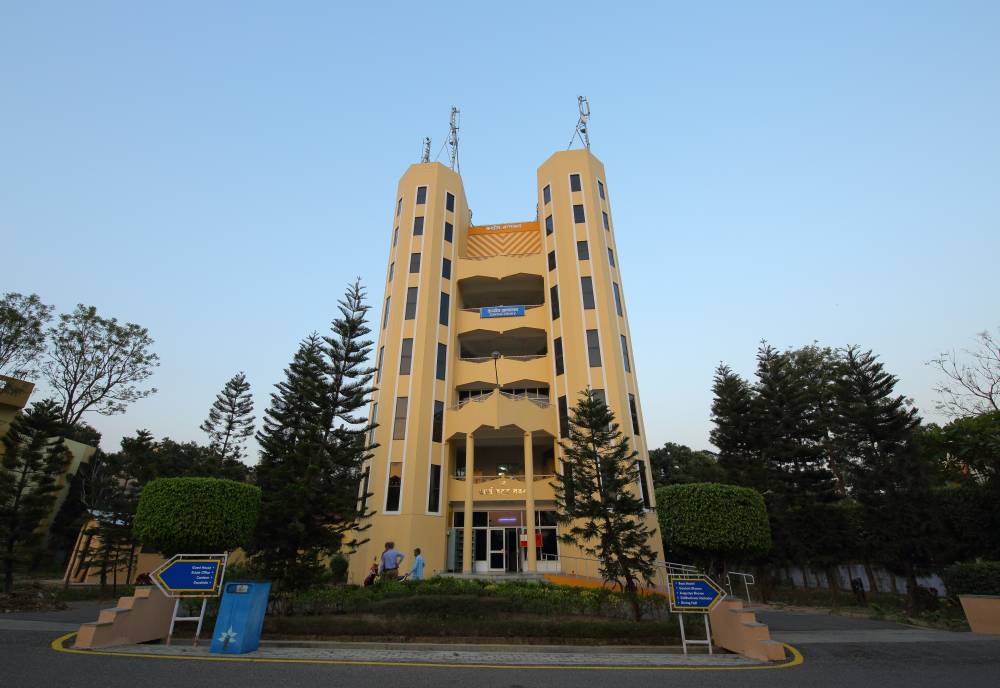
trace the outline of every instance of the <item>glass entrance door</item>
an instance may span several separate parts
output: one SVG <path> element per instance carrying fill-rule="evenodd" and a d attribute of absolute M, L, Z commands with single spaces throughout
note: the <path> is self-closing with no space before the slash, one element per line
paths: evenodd
<path fill-rule="evenodd" d="M 488 543 L 489 549 L 489 571 L 504 571 L 506 567 L 505 546 L 505 528 L 489 528 L 489 539 Z"/>

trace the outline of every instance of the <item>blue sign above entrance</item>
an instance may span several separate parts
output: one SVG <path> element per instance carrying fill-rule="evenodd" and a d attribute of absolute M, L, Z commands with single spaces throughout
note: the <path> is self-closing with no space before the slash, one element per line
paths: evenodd
<path fill-rule="evenodd" d="M 674 612 L 681 612 L 704 613 L 711 611 L 715 606 L 725 595 L 724 591 L 711 579 L 703 575 L 677 575 L 669 577 L 670 608 Z"/>
<path fill-rule="evenodd" d="M 224 556 L 217 557 L 206 556 L 194 558 L 176 558 L 166 563 L 153 573 L 155 580 L 167 595 L 174 596 L 186 594 L 205 595 L 212 595 L 217 594 L 224 569 Z"/>
<path fill-rule="evenodd" d="M 502 306 L 480 307 L 480 318 L 486 318 L 525 316 L 525 306 L 521 305 L 515 306 Z"/>

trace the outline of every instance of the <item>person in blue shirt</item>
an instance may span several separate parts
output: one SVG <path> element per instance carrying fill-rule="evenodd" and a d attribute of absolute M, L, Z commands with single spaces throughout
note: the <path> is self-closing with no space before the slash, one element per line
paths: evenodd
<path fill-rule="evenodd" d="M 398 578 L 398 572 L 399 566 L 405 556 L 395 548 L 394 543 L 390 541 L 385 543 L 385 550 L 381 557 L 379 571 L 383 578 L 387 580 L 394 580 Z"/>
<path fill-rule="evenodd" d="M 412 567 L 408 575 L 408 579 L 416 581 L 419 580 L 423 580 L 425 562 L 421 554 L 420 548 L 414 548 L 414 559 Z"/>

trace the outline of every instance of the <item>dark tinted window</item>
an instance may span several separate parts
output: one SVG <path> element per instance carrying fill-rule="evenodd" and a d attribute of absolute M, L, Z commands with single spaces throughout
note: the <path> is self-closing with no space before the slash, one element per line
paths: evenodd
<path fill-rule="evenodd" d="M 629 404 L 633 429 L 635 435 L 640 435 L 637 407 L 635 397 L 633 394 L 629 394 Z"/>
<path fill-rule="evenodd" d="M 439 320 L 440 325 L 448 326 L 450 306 L 450 297 L 448 293 L 442 292 L 440 297 Z"/>
<path fill-rule="evenodd" d="M 550 186 L 546 185 L 543 190 L 543 201 L 546 205 L 551 202 L 551 195 Z"/>
<path fill-rule="evenodd" d="M 579 174 L 571 174 L 570 179 L 571 191 L 576 192 L 581 190 L 581 179 Z"/>
<path fill-rule="evenodd" d="M 378 357 L 376 379 L 376 383 L 379 383 L 381 378 L 383 361 L 384 355 L 384 346 L 380 347 Z"/>
<path fill-rule="evenodd" d="M 453 240 L 453 226 L 450 222 L 445 222 L 444 231 L 444 237 L 445 241 L 452 242 Z"/>
<path fill-rule="evenodd" d="M 426 186 L 421 186 L 417 188 L 416 199 L 416 204 L 423 204 L 426 202 L 427 188 Z"/>
<path fill-rule="evenodd" d="M 563 347 L 561 337 L 554 338 L 554 357 L 556 374 L 559 375 L 564 374 L 564 368 Z"/>
<path fill-rule="evenodd" d="M 401 196 L 398 200 L 397 207 L 396 216 L 398 217 L 401 212 L 401 210 L 403 199 Z"/>
<path fill-rule="evenodd" d="M 628 351 L 627 340 L 625 336 L 621 334 L 621 344 L 625 370 L 627 372 L 631 372 L 630 367 L 630 361 Z"/>
<path fill-rule="evenodd" d="M 573 204 L 574 222 L 577 223 L 584 223 L 585 219 L 584 208 L 582 204 Z"/>
<path fill-rule="evenodd" d="M 405 439 L 406 426 L 408 407 L 408 397 L 397 397 L 394 419 L 393 434 L 393 439 Z"/>
<path fill-rule="evenodd" d="M 610 248 L 608 248 L 608 255 L 609 263 L 611 267 L 615 267 L 615 262 L 613 250 Z"/>
<path fill-rule="evenodd" d="M 395 475 L 389 478 L 388 488 L 386 496 L 386 511 L 394 512 L 399 510 L 400 499 L 401 479 Z"/>
<path fill-rule="evenodd" d="M 581 277 L 581 281 L 583 304 L 584 309 L 595 309 L 595 302 L 592 279 L 590 276 L 585 276 Z"/>
<path fill-rule="evenodd" d="M 590 367 L 601 367 L 601 357 L 599 336 L 597 329 L 593 330 L 587 330 L 586 333 L 589 363 Z"/>
<path fill-rule="evenodd" d="M 619 287 L 617 283 L 613 283 L 613 289 L 616 308 L 616 311 L 619 316 L 623 316 L 622 304 L 621 300 Z"/>
<path fill-rule="evenodd" d="M 411 257 L 410 261 L 409 270 L 410 273 L 419 273 L 420 267 L 421 253 L 411 253 Z"/>
<path fill-rule="evenodd" d="M 556 269 L 556 259 L 555 250 L 549 252 L 547 257 L 548 259 L 548 268 L 550 271 Z"/>
<path fill-rule="evenodd" d="M 603 225 L 606 230 L 610 230 L 609 223 L 609 218 L 607 213 L 602 211 Z"/>
<path fill-rule="evenodd" d="M 440 380 L 445 380 L 446 366 L 447 345 L 438 342 L 437 347 L 436 372 L 436 378 Z"/>
<path fill-rule="evenodd" d="M 589 260 L 589 247 L 587 241 L 578 241 L 577 244 L 578 260 Z"/>
<path fill-rule="evenodd" d="M 439 508 L 441 481 L 441 465 L 432 464 L 430 467 L 431 472 L 430 477 L 430 482 L 428 492 L 428 511 L 433 512 L 437 512 Z"/>
<path fill-rule="evenodd" d="M 553 231 L 553 217 L 549 214 L 545 219 L 545 229 L 546 235 L 551 235 Z"/>
<path fill-rule="evenodd" d="M 424 216 L 419 216 L 414 218 L 413 229 L 413 235 L 415 236 L 423 234 L 424 222 Z"/>
<path fill-rule="evenodd" d="M 412 358 L 413 340 L 412 338 L 404 338 L 401 344 L 401 348 L 399 372 L 400 375 L 409 375 L 411 371 Z"/>
<path fill-rule="evenodd" d="M 569 437 L 569 417 L 568 413 L 567 400 L 566 396 L 559 396 L 557 402 L 558 408 L 560 437 Z"/>
<path fill-rule="evenodd" d="M 638 472 L 638 476 L 642 499 L 644 507 L 648 509 L 652 507 L 649 492 L 645 469 L 645 462 L 641 460 L 637 460 L 636 465 Z"/>
<path fill-rule="evenodd" d="M 391 297 L 387 297 L 385 301 L 383 321 L 382 327 L 385 328 L 387 324 L 389 316 L 389 310 Z"/>
<path fill-rule="evenodd" d="M 410 320 L 415 318 L 417 306 L 418 288 L 416 287 L 409 287 L 407 290 L 406 304 L 405 305 L 404 319 Z"/>
<path fill-rule="evenodd" d="M 550 289 L 550 301 L 552 317 L 553 320 L 558 319 L 560 315 L 558 287 L 553 285 Z"/>
<path fill-rule="evenodd" d="M 437 442 L 442 442 L 444 404 L 440 401 L 434 401 L 434 413 L 432 431 L 432 441 Z"/>
<path fill-rule="evenodd" d="M 446 210 L 454 213 L 455 199 L 454 195 L 450 193 L 446 193 Z"/>
<path fill-rule="evenodd" d="M 603 183 L 599 180 L 597 182 L 598 185 L 599 195 L 601 199 L 605 199 L 605 192 Z"/>
<path fill-rule="evenodd" d="M 444 257 L 442 264 L 442 277 L 445 279 L 451 279 L 451 273 L 452 263 L 450 259 Z"/>

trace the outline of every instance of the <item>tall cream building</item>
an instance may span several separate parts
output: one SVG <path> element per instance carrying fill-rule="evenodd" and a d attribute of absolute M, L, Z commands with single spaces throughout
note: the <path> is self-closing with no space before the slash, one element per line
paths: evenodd
<path fill-rule="evenodd" d="M 556 152 L 537 169 L 537 219 L 481 226 L 471 226 L 469 207 L 460 175 L 440 163 L 413 164 L 400 179 L 395 200 L 377 350 L 377 378 L 370 416 L 379 422 L 373 438 L 379 445 L 364 471 L 363 487 L 374 515 L 364 535 L 370 539 L 351 559 L 350 579 L 359 582 L 389 539 L 407 555 L 401 570 L 408 571 L 413 548 L 421 547 L 429 576 L 442 572 L 584 572 L 588 567 L 574 548 L 558 541 L 552 478 L 559 468 L 559 439 L 567 435 L 568 411 L 588 385 L 602 394 L 638 453 L 642 476 L 635 487 L 648 507 L 647 524 L 656 528 L 651 476 L 608 187 L 603 164 L 586 149 Z M 663 560 L 659 537 L 651 544 Z"/>

